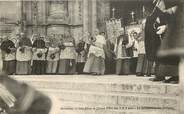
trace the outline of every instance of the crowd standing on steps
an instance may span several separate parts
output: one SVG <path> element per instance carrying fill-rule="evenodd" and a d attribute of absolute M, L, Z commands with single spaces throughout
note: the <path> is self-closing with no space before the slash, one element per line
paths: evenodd
<path fill-rule="evenodd" d="M 62 36 L 62 39 L 58 39 L 53 36 L 49 36 L 48 41 L 45 41 L 45 37 L 38 34 L 33 35 L 33 41 L 26 37 L 25 33 L 21 33 L 17 35 L 18 39 L 17 44 L 11 41 L 10 37 L 5 36 L 1 39 L 1 43 L 0 58 L 1 56 L 0 66 L 1 70 L 5 71 L 8 75 L 45 75 L 43 74 L 56 75 L 91 74 L 98 76 L 103 75 L 116 74 L 120 76 L 126 75 L 149 76 L 154 75 L 157 71 L 154 72 L 154 61 L 150 60 L 146 53 L 146 47 L 144 42 L 146 38 L 144 34 L 145 26 L 145 20 L 143 20 L 142 31 L 139 33 L 133 30 L 129 36 L 124 32 L 124 28 L 119 29 L 119 35 L 116 39 L 114 44 L 108 39 L 105 32 L 101 32 L 97 29 L 92 36 L 90 33 L 85 33 L 77 43 L 76 42 L 74 37 L 69 34 Z"/>
<path fill-rule="evenodd" d="M 165 55 L 169 55 L 170 49 L 172 49 L 171 53 L 175 53 L 178 51 L 174 51 L 173 46 L 178 44 L 180 48 L 182 44 L 172 38 L 183 36 L 180 31 L 181 27 L 177 25 L 182 19 L 181 13 L 183 10 L 179 0 L 168 1 L 164 0 L 154 0 L 150 5 L 154 7 L 149 14 L 141 20 L 141 31 L 132 30 L 131 32 L 127 33 L 126 27 L 120 28 L 113 43 L 108 37 L 105 31 L 101 31 L 97 29 L 91 33 L 85 31 L 76 42 L 76 37 L 69 32 L 63 35 L 58 38 L 54 35 L 46 36 L 41 36 L 38 34 L 33 34 L 31 39 L 27 37 L 26 33 L 22 33 L 16 34 L 16 42 L 12 41 L 11 36 L 3 35 L 0 39 L 0 70 L 4 71 L 11 76 L 15 74 L 20 75 L 37 75 L 50 74 L 52 75 L 57 74 L 62 75 L 85 74 L 91 74 L 99 76 L 109 74 L 115 74 L 120 76 L 127 75 L 133 75 L 150 77 L 155 76 L 149 80 L 154 81 L 162 81 L 166 83 L 178 83 L 178 68 L 179 58 L 172 55 L 165 57 Z M 50 39 L 47 42 L 46 39 Z M 181 19 L 178 17 L 181 16 Z"/>

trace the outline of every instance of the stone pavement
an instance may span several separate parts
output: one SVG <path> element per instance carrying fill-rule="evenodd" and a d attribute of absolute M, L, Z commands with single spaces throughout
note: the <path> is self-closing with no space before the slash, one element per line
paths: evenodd
<path fill-rule="evenodd" d="M 121 114 L 148 114 L 146 113 L 153 114 L 177 114 L 178 102 L 178 97 L 179 93 L 178 89 L 178 85 L 168 84 L 164 84 L 160 82 L 151 82 L 148 77 L 138 77 L 131 75 L 127 76 L 107 75 L 101 76 L 79 75 L 41 75 L 37 76 L 33 75 L 27 76 L 21 75 L 19 76 L 11 76 L 14 78 L 22 82 L 26 82 L 27 83 L 48 95 L 56 96 L 60 100 L 61 114 Z"/>

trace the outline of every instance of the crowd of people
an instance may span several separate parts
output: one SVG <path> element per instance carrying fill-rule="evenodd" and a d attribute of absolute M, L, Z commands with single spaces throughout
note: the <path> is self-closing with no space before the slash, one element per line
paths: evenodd
<path fill-rule="evenodd" d="M 147 17 L 142 22 L 141 32 L 132 31 L 128 35 L 124 28 L 121 28 L 118 32 L 115 43 L 112 43 L 107 37 L 106 33 L 103 31 L 99 32 L 99 30 L 94 31 L 93 36 L 89 33 L 84 33 L 77 42 L 74 37 L 70 33 L 61 37 L 59 40 L 57 40 L 51 36 L 46 36 L 49 37 L 49 42 L 45 42 L 45 37 L 38 35 L 33 35 L 32 41 L 31 38 L 27 38 L 25 33 L 21 33 L 16 35 L 18 41 L 13 42 L 10 37 L 4 35 L 2 39 L 1 37 L 0 68 L 10 74 L 26 75 L 31 74 L 86 74 L 101 75 L 108 74 L 127 75 L 148 76 L 155 75 L 155 78 L 151 79 L 153 81 L 163 81 L 167 83 L 178 83 L 178 58 L 158 58 L 157 54 L 167 38 L 165 37 L 171 37 L 167 35 L 171 35 L 172 31 L 167 32 L 169 27 L 170 23 L 173 23 L 175 19 L 174 15 L 178 4 L 173 4 L 168 5 L 162 0 L 155 0 L 154 7 L 152 14 Z M 167 79 L 164 77 L 171 76 L 171 78 Z"/>
<path fill-rule="evenodd" d="M 4 36 L 1 39 L 1 69 L 11 75 L 12 74 L 24 75 L 31 74 L 82 74 L 84 73 L 97 75 L 110 74 L 127 75 L 131 74 L 135 74 L 142 75 L 147 74 L 147 71 L 143 71 L 143 66 L 146 68 L 145 64 L 143 65 L 144 62 L 141 62 L 142 58 L 144 58 L 145 54 L 143 33 L 138 33 L 133 30 L 130 36 L 126 35 L 123 28 L 119 30 L 119 35 L 116 41 L 115 45 L 107 38 L 105 32 L 99 32 L 99 30 L 95 30 L 95 35 L 90 35 L 90 33 L 85 33 L 81 39 L 77 43 L 72 35 L 66 35 L 59 40 L 59 41 L 51 36 L 49 37 L 49 41 L 45 41 L 44 37 L 38 35 L 34 35 L 33 38 L 27 38 L 25 33 L 16 34 L 17 38 L 16 42 L 13 42 L 10 37 Z M 141 58 L 140 63 L 137 65 L 138 58 Z M 151 75 L 151 73 L 147 75 Z"/>

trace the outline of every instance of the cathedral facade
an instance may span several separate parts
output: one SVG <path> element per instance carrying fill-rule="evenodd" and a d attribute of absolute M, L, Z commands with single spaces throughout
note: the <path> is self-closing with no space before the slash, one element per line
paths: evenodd
<path fill-rule="evenodd" d="M 139 19 L 143 17 L 142 9 L 143 5 L 143 1 L 137 1 L 115 0 L 29 0 L 31 1 L 23 0 L 15 0 L 17 1 L 11 0 L 13 1 L 0 1 L 0 36 L 7 34 L 14 35 L 18 31 L 22 31 L 26 32 L 27 36 L 30 37 L 34 34 L 39 34 L 43 36 L 56 35 L 54 36 L 59 37 L 65 34 L 68 34 L 68 32 L 74 36 L 76 40 L 80 38 L 84 33 L 89 32 L 93 34 L 97 27 L 101 31 L 106 32 L 106 21 L 114 18 L 121 19 L 122 27 L 128 23 L 132 21 L 132 15 L 135 19 Z"/>
<path fill-rule="evenodd" d="M 93 32 L 99 25 L 103 30 L 104 28 L 104 21 L 110 17 L 110 7 L 109 2 L 108 2 L 101 0 L 100 1 L 94 0 L 39 0 L 35 0 L 29 1 L 19 0 L 17 1 L 0 1 L 0 30 L 1 28 L 0 33 L 1 36 L 7 34 L 15 34 L 17 30 L 14 29 L 19 29 L 22 31 L 26 32 L 26 33 L 29 38 L 33 34 L 39 34 L 45 36 L 54 34 L 54 35 L 58 36 L 66 34 L 69 32 L 78 39 L 81 35 L 82 33 L 87 32 L 93 33 Z"/>

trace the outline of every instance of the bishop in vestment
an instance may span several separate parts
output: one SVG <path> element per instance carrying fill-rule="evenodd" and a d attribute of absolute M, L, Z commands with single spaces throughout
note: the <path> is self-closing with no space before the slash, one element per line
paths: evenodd
<path fill-rule="evenodd" d="M 106 45 L 106 41 L 105 37 L 101 34 L 98 33 L 99 32 L 97 29 L 96 33 L 97 32 L 97 34 L 93 39 L 91 43 L 91 47 L 90 45 L 88 56 L 87 61 L 85 64 L 83 72 L 84 71 L 86 73 L 88 73 L 98 75 L 103 75 L 105 72 L 105 58 L 104 45 Z"/>

